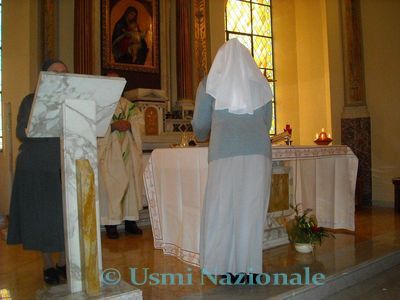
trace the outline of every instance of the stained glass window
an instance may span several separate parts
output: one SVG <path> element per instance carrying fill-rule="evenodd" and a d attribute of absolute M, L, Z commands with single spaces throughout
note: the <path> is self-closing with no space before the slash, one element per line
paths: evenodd
<path fill-rule="evenodd" d="M 2 39 L 1 41 L 2 31 L 1 24 L 3 23 L 1 22 L 2 16 L 2 0 L 0 0 L 0 151 L 4 150 L 3 149 L 3 120 L 2 115 L 3 117 L 2 104 Z"/>
<path fill-rule="evenodd" d="M 273 48 L 272 11 L 271 13 L 271 0 L 228 0 L 226 5 L 225 18 L 225 24 L 226 40 L 236 38 L 249 49 L 257 64 L 261 71 L 270 83 L 272 89 L 274 92 L 274 71 Z M 276 134 L 276 117 L 275 110 L 276 104 L 274 96 L 273 103 L 273 116 L 270 134 Z"/>

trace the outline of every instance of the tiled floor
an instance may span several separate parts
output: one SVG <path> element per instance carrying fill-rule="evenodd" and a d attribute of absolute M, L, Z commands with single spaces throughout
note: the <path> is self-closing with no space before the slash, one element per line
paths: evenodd
<path fill-rule="evenodd" d="M 162 251 L 154 249 L 150 227 L 144 229 L 144 236 L 133 236 L 122 234 L 119 240 L 109 240 L 103 236 L 103 259 L 104 269 L 113 268 L 118 269 L 124 280 L 130 283 L 132 277 L 143 291 L 144 299 L 173 299 L 181 297 L 188 299 L 265 299 L 297 287 L 285 285 L 247 286 L 217 286 L 207 279 L 203 282 L 199 270 L 189 266 L 172 257 L 163 255 Z M 264 251 L 264 272 L 273 273 L 286 273 L 289 277 L 295 273 L 303 274 L 306 267 L 310 268 L 311 275 L 317 273 L 322 273 L 327 276 L 338 273 L 358 264 L 387 254 L 400 249 L 400 214 L 394 214 L 393 209 L 385 208 L 366 208 L 356 213 L 356 233 L 336 233 L 336 239 L 326 240 L 321 247 L 317 247 L 314 254 L 297 254 L 289 244 Z M 10 291 L 12 299 L 34 299 L 35 291 L 43 287 L 41 257 L 37 252 L 25 251 L 19 246 L 7 246 L 4 240 L 0 238 L 0 296 L 2 288 Z M 144 272 L 157 274 L 166 273 L 183 274 L 185 285 L 171 284 L 165 284 L 151 285 L 150 281 L 145 282 Z M 375 284 L 375 291 L 381 290 L 383 296 L 395 293 L 399 291 L 389 286 L 397 282 L 396 275 L 400 278 L 399 267 L 393 266 L 390 272 L 393 276 L 380 286 L 379 275 L 372 279 Z M 351 289 L 347 289 L 330 299 L 358 299 L 357 292 L 365 290 L 365 295 L 381 296 L 378 292 L 369 294 L 365 288 L 356 289 L 360 284 Z M 367 288 L 374 286 L 366 282 Z"/>

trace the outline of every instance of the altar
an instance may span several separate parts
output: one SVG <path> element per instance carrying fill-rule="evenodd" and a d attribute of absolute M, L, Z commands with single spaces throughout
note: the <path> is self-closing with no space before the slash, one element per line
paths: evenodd
<path fill-rule="evenodd" d="M 288 242 L 283 220 L 291 214 L 290 204 L 301 204 L 304 209 L 311 208 L 316 216 L 320 226 L 335 229 L 343 229 L 354 231 L 354 201 L 358 160 L 349 147 L 345 146 L 274 146 L 272 151 L 273 161 L 273 172 L 270 205 L 267 214 L 267 221 L 264 227 L 264 249 L 274 247 Z M 164 254 L 173 255 L 185 262 L 195 266 L 199 266 L 199 249 L 201 210 L 207 181 L 208 163 L 208 147 L 203 147 L 185 148 L 156 149 L 152 153 L 144 173 L 144 178 L 155 248 L 163 250 Z"/>

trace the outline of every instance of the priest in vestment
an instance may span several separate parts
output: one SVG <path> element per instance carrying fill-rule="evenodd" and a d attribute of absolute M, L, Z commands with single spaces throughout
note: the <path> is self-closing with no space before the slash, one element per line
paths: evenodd
<path fill-rule="evenodd" d="M 134 234 L 142 234 L 141 229 L 137 227 L 136 221 L 139 220 L 139 210 L 143 209 L 142 198 L 143 185 L 142 150 L 141 133 L 144 126 L 144 120 L 143 115 L 135 105 L 125 98 L 121 97 L 113 117 L 113 121 L 104 138 L 98 138 L 99 179 L 100 221 L 102 225 L 105 225 L 108 237 L 112 239 L 118 238 L 117 224 L 118 225 L 125 221 L 125 231 Z"/>
<path fill-rule="evenodd" d="M 209 145 L 209 162 L 208 177 L 202 213 L 200 241 L 200 263 L 202 270 L 212 274 L 262 273 L 263 234 L 269 199 L 272 164 L 272 153 L 269 133 L 272 117 L 272 91 L 266 79 L 261 73 L 249 52 L 236 38 L 226 42 L 218 51 L 207 78 L 202 79 L 197 91 L 195 111 L 192 123 L 195 134 L 199 140 L 207 139 L 211 130 Z"/>

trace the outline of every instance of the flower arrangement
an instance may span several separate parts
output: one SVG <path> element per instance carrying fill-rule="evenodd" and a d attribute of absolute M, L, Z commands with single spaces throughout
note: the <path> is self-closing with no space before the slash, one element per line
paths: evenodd
<path fill-rule="evenodd" d="M 286 227 L 288 235 L 290 241 L 294 243 L 311 244 L 313 245 L 317 243 L 321 244 L 324 237 L 325 238 L 331 237 L 335 238 L 333 234 L 329 232 L 323 227 L 319 227 L 315 215 L 310 214 L 311 209 L 307 209 L 301 213 L 299 209 L 298 203 L 296 206 L 291 205 L 289 206 L 293 209 L 295 214 L 293 219 L 292 219 L 286 223 Z"/>
<path fill-rule="evenodd" d="M 288 132 L 289 135 L 293 134 L 292 133 L 292 127 L 291 129 L 290 124 L 286 124 L 285 128 L 284 129 L 283 128 L 284 132 Z"/>
<path fill-rule="evenodd" d="M 131 129 L 131 125 L 129 121 L 129 120 L 133 113 L 134 115 L 134 111 L 136 107 L 135 103 L 131 103 L 128 108 L 127 115 L 123 109 L 119 114 L 113 114 L 111 127 L 113 131 L 116 130 L 120 132 L 123 132 Z"/>
<path fill-rule="evenodd" d="M 285 137 L 285 143 L 288 145 L 292 145 L 292 141 L 291 137 L 292 133 L 292 127 L 291 129 L 290 124 L 286 124 L 286 127 L 284 128 L 284 132 L 289 134 Z"/>

